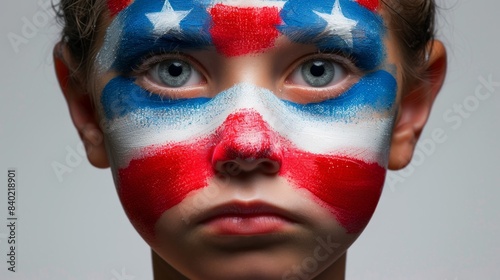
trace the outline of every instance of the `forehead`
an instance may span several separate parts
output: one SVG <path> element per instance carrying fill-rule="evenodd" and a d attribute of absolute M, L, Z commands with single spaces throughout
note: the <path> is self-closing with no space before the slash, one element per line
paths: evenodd
<path fill-rule="evenodd" d="M 107 32 L 104 46 L 99 59 L 104 69 L 110 69 L 112 65 L 121 70 L 120 64 L 133 62 L 134 58 L 149 53 L 195 49 L 201 49 L 214 46 L 218 52 L 226 56 L 237 56 L 260 52 L 272 47 L 279 36 L 284 35 L 291 41 L 298 43 L 313 44 L 321 51 L 336 51 L 351 55 L 365 64 L 361 68 L 372 68 L 379 64 L 384 54 L 382 38 L 385 30 L 382 18 L 378 15 L 379 1 L 375 0 L 202 0 L 108 0 L 108 8 L 113 21 Z"/>
<path fill-rule="evenodd" d="M 278 2 L 286 2 L 286 0 L 244 0 L 246 1 L 238 0 L 222 0 L 218 1 L 214 0 L 213 1 L 207 0 L 199 0 L 190 2 L 195 2 L 208 4 L 212 4 L 217 2 L 222 3 L 229 5 L 250 6 L 259 6 L 266 5 L 281 4 Z M 107 0 L 107 6 L 109 10 L 111 16 L 114 16 L 120 12 L 128 6 L 134 1 L 131 0 Z M 376 11 L 379 6 L 379 0 L 355 0 L 358 4 L 372 11 Z M 308 1 L 296 1 L 306 5 Z M 171 2 L 180 2 L 175 0 Z M 153 4 L 154 1 L 149 1 Z"/>

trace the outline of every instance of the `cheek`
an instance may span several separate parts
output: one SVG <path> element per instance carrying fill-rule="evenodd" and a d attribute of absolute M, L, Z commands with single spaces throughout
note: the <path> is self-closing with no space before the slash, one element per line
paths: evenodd
<path fill-rule="evenodd" d="M 124 209 L 132 223 L 143 237 L 149 242 L 154 241 L 153 230 L 154 224 L 163 213 L 183 200 L 188 193 L 206 186 L 208 178 L 213 177 L 214 173 L 208 157 L 213 140 L 208 136 L 193 136 L 190 130 L 182 129 L 186 124 L 179 124 L 176 120 L 182 119 L 187 123 L 192 122 L 190 111 L 194 111 L 207 100 L 179 100 L 179 102 L 165 102 L 158 96 L 152 95 L 135 84 L 133 79 L 121 77 L 116 77 L 109 82 L 104 89 L 101 98 L 101 103 L 104 108 L 106 140 L 109 148 L 113 171 L 118 193 Z"/>
<path fill-rule="evenodd" d="M 291 149 L 283 161 L 283 165 L 280 174 L 289 179 L 295 186 L 309 190 L 318 200 L 319 204 L 330 210 L 340 224 L 350 233 L 360 233 L 370 219 L 375 209 L 381 194 L 386 172 L 385 168 L 374 162 L 370 163 L 350 156 L 334 155 L 320 155 L 294 149 Z"/>
<path fill-rule="evenodd" d="M 313 118 L 308 123 L 308 127 L 301 129 L 304 133 L 293 141 L 302 148 L 288 147 L 280 173 L 294 185 L 309 190 L 318 200 L 319 204 L 330 210 L 340 224 L 350 233 L 360 233 L 367 224 L 372 216 L 378 203 L 382 190 L 386 174 L 387 160 L 395 113 L 394 109 L 397 89 L 396 79 L 387 72 L 382 70 L 366 76 L 339 98 L 314 105 L 308 105 L 300 107 L 304 114 L 313 113 L 302 119 Z M 332 119 L 322 119 L 318 117 L 318 112 L 331 115 Z"/>
<path fill-rule="evenodd" d="M 201 140 L 195 143 L 166 145 L 159 148 L 147 149 L 142 152 L 146 155 L 152 155 L 132 160 L 127 167 L 118 170 L 118 193 L 123 206 L 129 218 L 141 235 L 148 241 L 153 241 L 153 228 L 156 222 L 165 211 L 178 204 L 191 192 L 206 187 L 208 178 L 215 176 L 208 157 L 208 140 Z"/>

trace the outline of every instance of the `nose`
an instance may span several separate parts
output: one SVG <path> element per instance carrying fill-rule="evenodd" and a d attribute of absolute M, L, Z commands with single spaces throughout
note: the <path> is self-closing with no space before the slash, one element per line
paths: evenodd
<path fill-rule="evenodd" d="M 212 157 L 212 164 L 216 171 L 231 176 L 236 176 L 242 173 L 258 172 L 266 174 L 276 174 L 281 169 L 282 153 L 279 144 L 278 138 L 276 133 L 270 129 L 269 124 L 263 120 L 262 116 L 257 112 L 253 110 L 243 110 L 229 115 L 216 133 L 218 141 L 214 149 Z"/>

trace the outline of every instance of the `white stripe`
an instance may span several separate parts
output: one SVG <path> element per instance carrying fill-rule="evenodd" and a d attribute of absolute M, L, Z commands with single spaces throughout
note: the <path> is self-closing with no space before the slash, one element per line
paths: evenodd
<path fill-rule="evenodd" d="M 240 84 L 221 93 L 207 103 L 205 109 L 188 112 L 167 110 L 141 109 L 134 112 L 108 122 L 105 131 L 110 140 L 114 155 L 118 157 L 120 166 L 126 165 L 137 154 L 133 152 L 152 145 L 159 145 L 175 142 L 186 142 L 195 141 L 212 133 L 222 124 L 229 115 L 243 109 L 252 109 L 259 112 L 272 129 L 290 141 L 299 148 L 312 153 L 323 154 L 339 154 L 351 156 L 370 162 L 377 162 L 383 166 L 387 165 L 385 155 L 389 146 L 393 121 L 393 116 L 377 116 L 381 113 L 367 113 L 365 117 L 350 121 L 333 119 L 325 116 L 310 115 L 285 104 L 270 91 L 250 84 Z M 149 123 L 147 119 L 155 119 Z"/>
<path fill-rule="evenodd" d="M 99 51 L 96 58 L 98 67 L 97 71 L 99 75 L 107 71 L 110 70 L 114 62 L 115 61 L 122 35 L 122 32 L 124 28 L 124 20 L 122 14 L 117 14 L 119 15 L 115 18 L 107 29 L 104 42 L 102 47 Z"/>

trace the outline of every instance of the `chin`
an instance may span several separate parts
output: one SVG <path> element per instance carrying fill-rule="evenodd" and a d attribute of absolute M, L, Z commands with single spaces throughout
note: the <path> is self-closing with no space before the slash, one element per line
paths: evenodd
<path fill-rule="evenodd" d="M 324 248 L 319 244 L 310 244 L 306 241 L 299 244 L 290 243 L 264 247 L 258 246 L 244 250 L 229 251 L 217 250 L 199 252 L 194 248 L 187 247 L 180 250 L 174 255 L 170 249 L 171 245 L 154 249 L 166 263 L 184 276 L 192 280 L 210 280 L 257 279 L 261 280 L 272 279 L 310 279 L 331 270 L 337 260 L 344 255 L 349 244 L 340 245 L 334 248 L 331 254 L 318 248 Z"/>
<path fill-rule="evenodd" d="M 232 185 L 209 184 L 206 191 L 197 191 L 190 195 L 179 204 L 164 212 L 155 225 L 155 239 L 148 242 L 151 247 L 169 266 L 190 279 L 309 279 L 329 269 L 344 254 L 360 233 L 350 233 L 335 219 L 330 210 L 319 204 L 313 195 L 306 190 L 294 188 L 285 180 L 268 179 L 264 177 L 251 183 L 254 188 L 236 188 Z M 206 200 L 207 193 L 218 194 Z M 230 225 L 233 219 L 236 226 Z"/>

